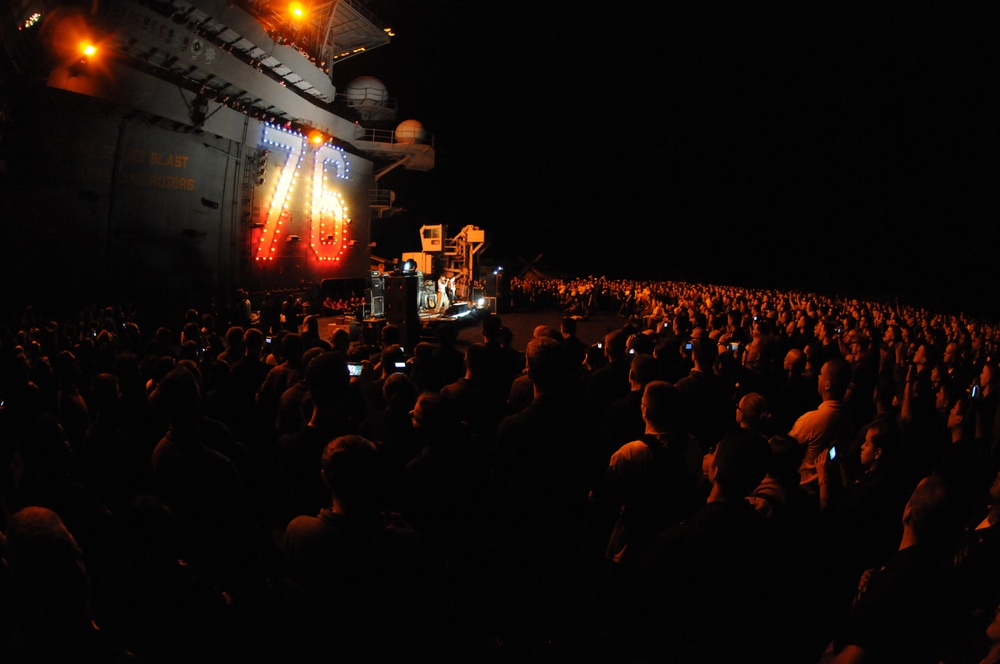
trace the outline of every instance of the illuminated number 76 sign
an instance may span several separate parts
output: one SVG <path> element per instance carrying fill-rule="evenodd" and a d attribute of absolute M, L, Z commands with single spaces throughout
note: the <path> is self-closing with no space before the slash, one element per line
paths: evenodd
<path fill-rule="evenodd" d="M 312 148 L 303 134 L 267 124 L 264 128 L 262 141 L 272 153 L 286 153 L 286 162 L 279 166 L 280 172 L 270 199 L 266 204 L 267 214 L 257 248 L 255 260 L 274 260 L 279 236 L 286 231 L 284 223 L 291 218 L 290 199 L 299 178 L 299 171 L 305 161 L 311 166 L 310 187 L 306 215 L 308 219 L 310 247 L 319 260 L 339 261 L 347 244 L 347 228 L 350 222 L 342 195 L 333 185 L 337 179 L 349 180 L 349 163 L 345 152 L 325 142 Z"/>

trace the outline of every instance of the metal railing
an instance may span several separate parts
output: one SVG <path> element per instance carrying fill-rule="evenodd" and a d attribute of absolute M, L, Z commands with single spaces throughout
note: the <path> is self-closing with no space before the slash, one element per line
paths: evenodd
<path fill-rule="evenodd" d="M 365 129 L 356 139 L 371 142 L 393 144 L 408 144 L 429 145 L 434 146 L 433 135 L 426 134 L 423 136 L 414 136 L 411 132 L 406 132 L 398 137 L 396 130 L 374 129 Z"/>
<path fill-rule="evenodd" d="M 376 106 L 391 110 L 398 110 L 398 103 L 396 99 L 387 96 L 385 90 L 381 88 L 366 87 L 359 90 L 354 90 L 349 93 L 338 93 L 335 100 L 350 107 Z"/>
<path fill-rule="evenodd" d="M 369 190 L 369 207 L 383 207 L 387 208 L 392 206 L 395 196 L 393 190 L 374 188 Z"/>

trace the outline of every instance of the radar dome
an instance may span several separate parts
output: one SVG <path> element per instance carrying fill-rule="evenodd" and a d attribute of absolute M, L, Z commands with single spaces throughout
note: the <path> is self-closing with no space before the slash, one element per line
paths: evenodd
<path fill-rule="evenodd" d="M 371 104 L 381 106 L 387 101 L 388 97 L 387 89 L 382 81 L 372 76 L 362 76 L 356 78 L 349 83 L 346 90 L 346 96 L 350 105 L 358 105 Z"/>
<path fill-rule="evenodd" d="M 426 133 L 422 124 L 418 120 L 409 119 L 402 122 L 397 126 L 395 134 L 396 143 L 411 144 L 417 143 L 422 141 L 426 138 Z"/>

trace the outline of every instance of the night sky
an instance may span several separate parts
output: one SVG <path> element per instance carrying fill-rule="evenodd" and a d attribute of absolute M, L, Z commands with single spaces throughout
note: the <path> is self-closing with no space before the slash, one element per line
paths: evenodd
<path fill-rule="evenodd" d="M 620 2 L 594 6 L 516 2 L 462 3 L 450 1 L 431 3 L 373 3 L 372 10 L 398 33 L 390 45 L 337 66 L 333 81 L 342 87 L 357 74 L 379 76 L 399 103 L 400 119 L 418 118 L 435 137 L 437 163 L 432 173 L 399 173 L 386 180 L 409 211 L 399 223 L 444 223 L 456 229 L 470 223 L 485 229 L 491 241 L 484 258 L 500 260 L 544 254 L 541 265 L 572 272 L 814 290 L 970 308 L 990 296 L 997 281 L 997 123 L 992 91 L 998 79 L 993 36 L 982 17 L 827 6 L 755 8 L 664 6 L 652 12 L 644 5 Z"/>

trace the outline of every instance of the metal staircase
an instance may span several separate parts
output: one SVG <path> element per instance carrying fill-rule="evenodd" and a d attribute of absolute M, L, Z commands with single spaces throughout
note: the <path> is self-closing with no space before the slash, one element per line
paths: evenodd
<path fill-rule="evenodd" d="M 461 277 L 465 284 L 472 284 L 474 280 L 474 258 L 485 244 L 485 232 L 474 225 L 467 225 L 459 233 L 450 238 L 445 238 L 442 253 L 445 260 L 444 271 L 451 276 Z"/>

